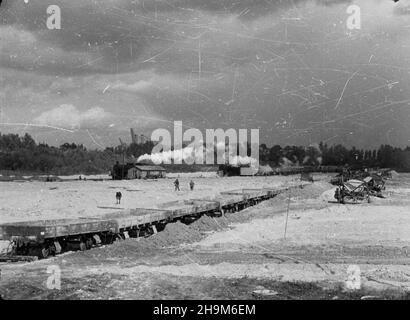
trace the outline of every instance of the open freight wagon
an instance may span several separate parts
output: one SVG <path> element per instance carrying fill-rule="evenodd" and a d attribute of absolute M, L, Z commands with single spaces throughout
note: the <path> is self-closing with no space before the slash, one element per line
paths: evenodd
<path fill-rule="evenodd" d="M 115 222 L 110 220 L 87 218 L 79 218 L 77 219 L 65 219 L 32 221 L 28 221 L 4 224 L 0 225 L 0 240 L 7 240 L 13 243 L 12 255 L 38 256 L 44 258 L 52 254 L 59 253 L 63 251 L 77 249 L 85 250 L 95 244 L 99 244 L 109 241 L 115 232 L 116 228 Z"/>
<path fill-rule="evenodd" d="M 10 241 L 11 249 L 6 256 L 0 256 L 1 260 L 13 260 L 13 257 L 36 257 L 45 258 L 65 251 L 78 250 L 87 250 L 94 246 L 109 244 L 114 241 L 132 237 L 148 236 L 160 231 L 164 228 L 167 223 L 177 221 L 188 223 L 197 219 L 204 215 L 222 215 L 226 212 L 236 212 L 270 198 L 287 189 L 264 188 L 260 189 L 240 189 L 223 192 L 212 198 L 184 200 L 173 201 L 160 204 L 155 208 L 139 208 L 123 210 L 105 214 L 101 216 L 71 219 L 46 220 L 9 223 L 0 225 L 0 240 Z"/>

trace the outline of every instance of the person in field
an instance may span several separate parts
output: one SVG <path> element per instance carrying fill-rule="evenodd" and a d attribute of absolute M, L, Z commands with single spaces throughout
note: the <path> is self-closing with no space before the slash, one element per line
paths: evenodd
<path fill-rule="evenodd" d="M 179 181 L 178 178 L 174 181 L 175 191 L 180 191 L 179 185 Z"/>
<path fill-rule="evenodd" d="M 191 192 L 192 191 L 194 190 L 194 185 L 195 185 L 192 179 L 189 184 Z"/>
<path fill-rule="evenodd" d="M 121 192 L 117 192 L 116 194 L 116 198 L 117 202 L 115 203 L 119 204 L 120 204 L 120 203 L 122 196 Z"/>

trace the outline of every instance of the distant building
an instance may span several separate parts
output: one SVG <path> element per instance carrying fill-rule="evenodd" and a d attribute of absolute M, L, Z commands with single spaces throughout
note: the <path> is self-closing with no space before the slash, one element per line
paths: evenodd
<path fill-rule="evenodd" d="M 132 139 L 132 143 L 137 144 L 143 144 L 151 140 L 150 139 L 150 138 L 142 134 L 139 135 L 135 133 L 133 128 L 130 128 L 131 138 Z"/>
<path fill-rule="evenodd" d="M 159 166 L 151 165 L 136 165 L 133 167 L 128 169 L 127 174 L 127 178 L 130 179 L 136 179 L 155 178 L 165 178 L 166 172 L 166 171 L 163 167 Z"/>
<path fill-rule="evenodd" d="M 132 179 L 158 178 L 166 178 L 166 169 L 160 166 L 153 165 L 149 165 L 138 163 L 137 164 L 129 162 L 125 165 L 121 164 L 117 161 L 113 168 L 111 172 L 112 178 L 113 180 Z"/>

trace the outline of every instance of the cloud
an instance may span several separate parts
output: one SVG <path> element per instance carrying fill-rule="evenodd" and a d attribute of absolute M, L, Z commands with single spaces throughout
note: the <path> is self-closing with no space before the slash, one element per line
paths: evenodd
<path fill-rule="evenodd" d="M 41 115 L 34 119 L 34 122 L 38 124 L 45 125 L 60 127 L 64 128 L 77 129 L 84 126 L 89 127 L 95 127 L 101 125 L 104 121 L 109 119 L 112 115 L 100 107 L 94 107 L 82 112 L 73 105 L 68 104 L 64 104 L 51 110 L 42 113 Z"/>
<path fill-rule="evenodd" d="M 9 67 L 27 69 L 45 73 L 64 74 L 103 73 L 114 74 L 149 68 L 162 58 L 164 62 L 162 68 L 173 68 L 175 63 L 184 65 L 191 60 L 192 48 L 196 50 L 198 36 L 207 31 L 207 38 L 202 45 L 206 47 L 206 42 L 217 43 L 209 47 L 209 52 L 224 51 L 220 41 L 226 42 L 231 51 L 236 51 L 234 43 L 238 42 L 244 46 L 247 38 L 235 36 L 247 29 L 245 25 L 239 29 L 243 23 L 247 24 L 264 16 L 268 19 L 271 26 L 272 15 L 283 9 L 301 5 L 308 0 L 278 1 L 256 0 L 233 1 L 229 0 L 192 0 L 154 1 L 100 0 L 97 5 L 95 0 L 56 0 L 52 3 L 60 6 L 62 14 L 62 29 L 51 31 L 45 27 L 46 9 L 50 3 L 40 0 L 31 0 L 27 5 L 22 1 L 10 1 L 5 1 L 0 10 L 0 25 L 11 28 L 9 34 L 16 34 L 17 43 L 11 38 L 2 39 L 8 48 L 4 53 L 5 65 Z M 29 38 L 26 46 L 22 42 L 23 38 Z M 15 56 L 12 60 L 5 59 L 10 56 Z M 217 33 L 211 39 L 211 33 Z M 229 30 L 229 34 L 222 33 Z"/>
<path fill-rule="evenodd" d="M 124 91 L 126 92 L 140 94 L 146 94 L 152 92 L 156 94 L 159 90 L 173 92 L 173 93 L 180 92 L 186 92 L 189 84 L 187 81 L 187 79 L 175 74 L 158 74 L 151 70 L 152 71 L 148 71 L 133 73 L 128 75 L 124 74 L 122 77 L 116 76 L 121 79 L 115 81 L 109 85 L 109 89 L 112 90 Z M 135 78 L 140 79 L 135 82 Z M 203 76 L 204 80 L 206 79 L 206 76 Z"/>
<path fill-rule="evenodd" d="M 409 55 L 406 0 L 396 3 L 386 0 L 242 0 L 159 0 L 153 1 L 99 0 L 54 0 L 62 9 L 62 30 L 47 30 L 45 23 L 47 2 L 40 0 L 21 1 L 5 0 L 0 10 L 0 100 L 4 100 L 3 113 L 12 120 L 30 122 L 38 115 L 36 121 L 74 128 L 95 125 L 100 121 L 90 120 L 107 111 L 115 114 L 115 118 L 105 123 L 125 132 L 130 125 L 146 133 L 152 128 L 176 120 L 182 120 L 191 126 L 200 128 L 233 127 L 260 128 L 268 144 L 274 139 L 277 143 L 306 144 L 320 139 L 353 144 L 379 144 L 393 137 L 389 129 L 396 128 L 400 143 L 408 141 L 408 111 L 404 105 L 389 109 L 388 101 L 403 101 L 409 98 Z M 362 10 L 362 30 L 349 33 L 346 27 L 346 9 L 349 3 L 359 4 Z M 119 135 L 103 131 L 106 139 L 116 144 Z M 101 106 L 86 111 L 71 106 Z M 343 90 L 349 77 L 358 70 L 357 74 Z M 374 111 L 370 106 L 387 105 Z M 49 134 L 49 141 L 55 138 L 54 132 Z M 340 98 L 340 108 L 333 109 Z M 284 122 L 287 126 L 273 126 Z M 392 89 L 389 83 L 398 83 Z"/>
<path fill-rule="evenodd" d="M 106 69 L 97 63 L 102 59 L 101 54 L 95 50 L 89 50 L 70 52 L 61 47 L 43 40 L 40 34 L 18 28 L 14 26 L 0 26 L 0 66 L 19 70 L 23 70 L 33 72 L 57 74 L 63 73 L 67 75 L 76 74 L 80 74 L 93 71 L 97 73 Z"/>

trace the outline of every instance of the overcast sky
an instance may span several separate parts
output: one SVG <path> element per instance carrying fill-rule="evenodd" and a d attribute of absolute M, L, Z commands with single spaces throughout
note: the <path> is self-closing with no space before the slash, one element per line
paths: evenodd
<path fill-rule="evenodd" d="M 130 143 L 129 127 L 149 136 L 155 128 L 172 128 L 172 121 L 181 119 L 187 128 L 260 128 L 260 140 L 270 146 L 276 144 L 307 144 L 322 142 L 374 147 L 384 143 L 401 146 L 410 144 L 410 0 L 361 0 L 357 1 L 323 0 L 54 0 L 3 0 L 0 12 L 0 133 L 30 133 L 38 140 L 55 146 L 67 141 L 82 143 L 93 148 L 117 145 L 119 137 Z M 51 3 L 61 7 L 62 30 L 50 30 L 46 28 L 47 8 Z M 360 5 L 361 15 L 361 30 L 348 30 L 346 8 L 352 4 Z"/>

